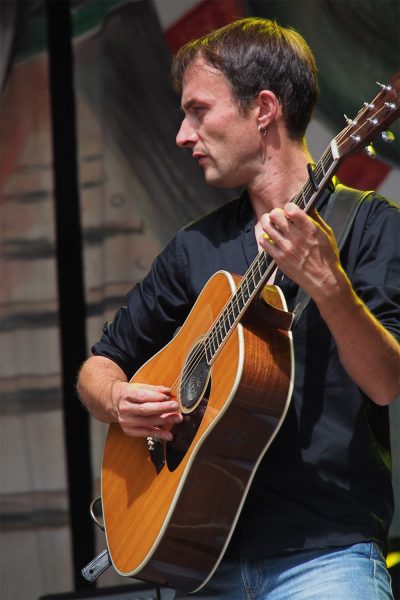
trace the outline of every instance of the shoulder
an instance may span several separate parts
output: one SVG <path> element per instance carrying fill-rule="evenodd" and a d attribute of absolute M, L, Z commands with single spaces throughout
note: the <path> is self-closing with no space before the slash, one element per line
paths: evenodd
<path fill-rule="evenodd" d="M 376 234 L 385 230 L 388 235 L 392 234 L 395 235 L 399 233 L 400 219 L 400 205 L 392 200 L 381 195 L 374 191 L 365 193 L 361 199 L 355 226 L 360 230 L 364 236 L 373 232 Z"/>
<path fill-rule="evenodd" d="M 195 255 L 199 257 L 205 253 L 208 256 L 219 249 L 223 245 L 229 243 L 239 237 L 241 229 L 248 218 L 248 201 L 242 196 L 228 202 L 207 214 L 189 223 L 180 230 L 179 230 L 170 243 L 176 254 L 179 254 L 182 258 Z"/>
<path fill-rule="evenodd" d="M 346 186 L 341 186 L 344 190 L 349 190 L 350 193 L 359 195 L 361 204 L 364 210 L 367 210 L 371 212 L 371 214 L 376 213 L 387 210 L 392 211 L 400 211 L 400 205 L 393 200 L 383 196 L 378 192 L 374 190 L 369 190 L 365 191 L 344 187 Z"/>
<path fill-rule="evenodd" d="M 228 202 L 209 213 L 189 223 L 178 231 L 153 262 L 150 274 L 150 282 L 156 274 L 165 279 L 173 279 L 173 286 L 180 284 L 190 290 L 190 294 L 196 296 L 197 292 L 192 291 L 201 289 L 212 274 L 221 269 L 221 248 L 239 237 L 241 228 L 243 201 L 241 197 Z"/>
<path fill-rule="evenodd" d="M 248 209 L 248 205 L 247 198 L 243 195 L 226 203 L 196 220 L 194 220 L 181 229 L 179 233 L 184 236 L 188 234 L 199 233 L 205 232 L 208 235 L 212 234 L 216 226 L 222 227 L 223 229 L 238 226 L 243 219 Z"/>
<path fill-rule="evenodd" d="M 400 206 L 395 202 L 373 191 L 362 196 L 352 228 L 342 256 L 346 264 L 346 270 L 349 275 L 362 272 L 365 277 L 368 269 L 368 278 L 378 283 L 393 281 L 398 277 L 398 265 L 400 258 Z"/>

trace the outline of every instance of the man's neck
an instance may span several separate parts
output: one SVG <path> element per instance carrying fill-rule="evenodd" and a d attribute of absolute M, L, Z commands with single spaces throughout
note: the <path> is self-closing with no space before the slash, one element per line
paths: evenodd
<path fill-rule="evenodd" d="M 313 161 L 305 142 L 288 141 L 280 147 L 278 152 L 267 148 L 263 168 L 258 175 L 247 188 L 251 203 L 258 222 L 264 212 L 270 212 L 273 208 L 280 207 L 291 200 L 301 189 L 308 179 L 307 164 Z"/>

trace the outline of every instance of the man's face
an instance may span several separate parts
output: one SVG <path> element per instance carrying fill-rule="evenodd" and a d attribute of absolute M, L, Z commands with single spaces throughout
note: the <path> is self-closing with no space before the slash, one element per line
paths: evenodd
<path fill-rule="evenodd" d="M 257 128 L 257 107 L 250 108 L 245 114 L 239 108 L 237 100 L 233 97 L 230 84 L 224 75 L 199 58 L 189 66 L 184 75 L 182 90 L 182 107 L 185 115 L 176 139 L 178 146 L 191 149 L 193 156 L 204 170 L 205 178 L 208 183 L 217 187 L 229 188 L 243 186 L 247 186 L 252 179 L 260 165 L 260 135 Z"/>

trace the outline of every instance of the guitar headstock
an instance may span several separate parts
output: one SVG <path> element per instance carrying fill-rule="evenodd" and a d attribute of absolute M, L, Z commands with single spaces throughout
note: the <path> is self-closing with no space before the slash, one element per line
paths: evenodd
<path fill-rule="evenodd" d="M 368 103 L 366 101 L 354 119 L 347 119 L 347 125 L 335 138 L 337 148 L 338 156 L 343 158 L 354 152 L 367 146 L 378 134 L 386 129 L 400 114 L 400 70 L 390 80 L 388 84 L 382 84 L 378 83 L 381 89 L 374 99 Z"/>

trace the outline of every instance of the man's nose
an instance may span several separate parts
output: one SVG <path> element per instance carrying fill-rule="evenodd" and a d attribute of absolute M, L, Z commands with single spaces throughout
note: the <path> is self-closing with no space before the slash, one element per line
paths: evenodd
<path fill-rule="evenodd" d="M 180 147 L 184 148 L 185 147 L 190 147 L 194 145 L 198 139 L 196 130 L 189 124 L 186 118 L 182 122 L 181 126 L 176 137 L 176 144 Z"/>

